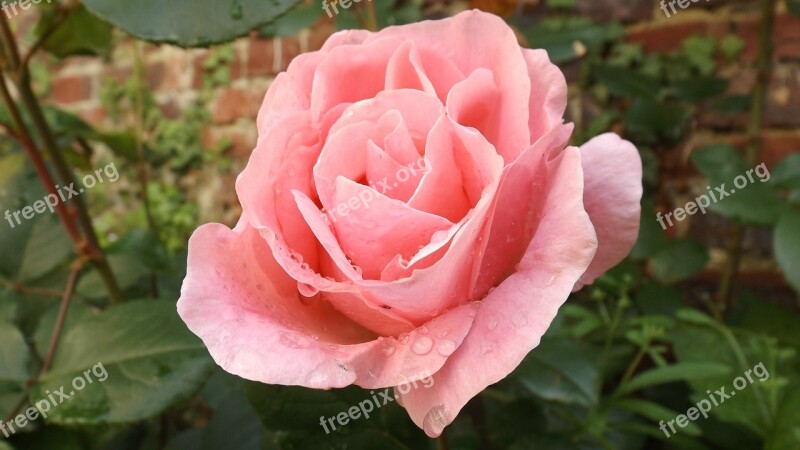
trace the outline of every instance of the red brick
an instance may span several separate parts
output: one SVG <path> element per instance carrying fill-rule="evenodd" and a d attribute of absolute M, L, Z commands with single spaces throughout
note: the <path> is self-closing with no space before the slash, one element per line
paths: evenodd
<path fill-rule="evenodd" d="M 88 110 L 79 112 L 79 116 L 85 121 L 93 125 L 97 126 L 101 124 L 106 120 L 107 116 L 107 112 L 105 108 L 100 106 L 101 107 L 94 107 Z"/>
<path fill-rule="evenodd" d="M 90 77 L 85 76 L 68 76 L 54 79 L 52 91 L 52 98 L 56 103 L 65 104 L 75 103 L 89 99 L 92 93 Z"/>
<path fill-rule="evenodd" d="M 800 153 L 800 132 L 796 131 L 767 131 L 762 134 L 761 139 L 761 147 L 759 155 L 759 160 L 767 164 L 768 167 L 773 167 L 785 157 L 793 153 Z"/>
<path fill-rule="evenodd" d="M 255 118 L 261 105 L 263 94 L 250 93 L 241 89 L 227 88 L 219 92 L 213 106 L 213 122 L 219 124 L 229 123 L 239 118 Z"/>
<path fill-rule="evenodd" d="M 706 21 L 685 21 L 674 24 L 668 23 L 648 26 L 634 29 L 630 31 L 626 37 L 626 41 L 633 43 L 640 43 L 645 51 L 649 53 L 667 53 L 681 48 L 683 41 L 687 38 L 695 34 L 699 34 L 703 35 L 707 33 L 709 25 Z"/>
<path fill-rule="evenodd" d="M 275 70 L 276 63 L 275 60 L 276 56 L 274 40 L 261 37 L 253 36 L 250 40 L 248 47 L 247 72 L 247 76 L 267 76 L 274 75 L 278 72 L 286 70 L 292 59 L 301 53 L 301 48 L 299 40 L 293 37 L 286 37 L 280 38 L 281 46 L 281 60 L 278 65 L 279 70 Z"/>
<path fill-rule="evenodd" d="M 651 18 L 654 10 L 652 0 L 578 0 L 576 6 L 578 13 L 582 15 L 588 16 L 597 21 L 610 21 L 615 20 L 628 22 L 646 20 Z"/>
<path fill-rule="evenodd" d="M 327 38 L 337 30 L 334 23 L 326 18 L 310 29 L 310 34 L 308 44 L 308 51 L 315 51 L 321 49 Z"/>

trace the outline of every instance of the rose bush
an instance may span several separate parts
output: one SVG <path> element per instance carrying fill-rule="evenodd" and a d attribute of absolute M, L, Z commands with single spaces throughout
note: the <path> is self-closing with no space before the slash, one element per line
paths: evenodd
<path fill-rule="evenodd" d="M 570 292 L 592 281 L 626 257 L 638 233 L 641 192 L 641 161 L 635 146 L 611 134 L 597 137 L 580 148 L 566 146 L 573 127 L 562 120 L 567 98 L 565 78 L 543 50 L 521 49 L 512 30 L 498 17 L 472 10 L 449 19 L 388 28 L 376 33 L 352 30 L 332 35 L 320 51 L 299 55 L 270 87 L 258 117 L 259 142 L 235 186 L 244 211 L 235 230 L 213 223 L 200 227 L 190 240 L 188 272 L 177 309 L 189 328 L 202 338 L 217 363 L 231 373 L 259 382 L 327 389 L 355 384 L 368 389 L 393 387 L 433 373 L 434 385 L 396 394 L 413 419 L 430 436 L 438 436 L 472 396 L 508 375 L 537 344 Z M 425 170 L 412 166 L 422 156 Z"/>

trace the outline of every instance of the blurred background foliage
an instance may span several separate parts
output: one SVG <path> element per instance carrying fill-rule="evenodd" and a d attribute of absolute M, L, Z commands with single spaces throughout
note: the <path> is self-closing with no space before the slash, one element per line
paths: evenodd
<path fill-rule="evenodd" d="M 121 173 L 120 182 L 101 184 L 65 206 L 61 217 L 45 213 L 14 227 L 0 225 L 0 418 L 8 419 L 100 361 L 110 374 L 104 385 L 94 385 L 0 445 L 0 450 L 69 449 L 516 449 L 800 449 L 800 319 L 800 108 L 800 0 L 702 1 L 669 18 L 651 1 L 513 0 L 380 0 L 361 2 L 329 19 L 318 1 L 277 0 L 59 1 L 0 15 L 3 100 L 0 113 L 0 210 L 17 210 L 43 197 L 55 183 L 65 185 L 113 161 Z M 641 236 L 628 260 L 571 298 L 544 339 L 514 373 L 473 400 L 439 441 L 428 440 L 398 405 L 386 405 L 374 416 L 326 436 L 319 426 L 319 416 L 331 417 L 369 396 L 358 388 L 327 391 L 259 385 L 223 373 L 176 315 L 174 306 L 185 270 L 187 236 L 201 223 L 213 220 L 233 225 L 239 212 L 231 185 L 255 142 L 254 117 L 271 79 L 298 53 L 315 50 L 336 29 L 382 27 L 447 16 L 472 6 L 506 17 L 525 46 L 545 48 L 570 82 L 569 120 L 576 124 L 575 145 L 605 131 L 617 131 L 638 146 L 646 167 Z M 656 220 L 656 212 L 666 213 L 764 161 L 771 177 L 664 231 Z M 771 374 L 668 439 L 657 427 L 760 362 Z"/>

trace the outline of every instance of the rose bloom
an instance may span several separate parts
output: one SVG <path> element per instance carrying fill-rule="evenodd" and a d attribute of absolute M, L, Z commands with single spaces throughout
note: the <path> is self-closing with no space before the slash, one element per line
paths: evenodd
<path fill-rule="evenodd" d="M 568 98 L 564 76 L 543 50 L 521 49 L 512 30 L 498 16 L 470 10 L 448 19 L 387 28 L 377 33 L 358 30 L 335 33 L 320 50 L 298 56 L 270 86 L 257 119 L 259 140 L 235 187 L 244 212 L 233 230 L 217 223 L 200 226 L 189 242 L 188 271 L 177 308 L 182 319 L 205 343 L 216 362 L 228 372 L 257 382 L 325 389 L 356 385 L 369 389 L 401 386 L 433 373 L 433 384 L 394 391 L 414 422 L 432 437 L 438 436 L 472 397 L 507 376 L 534 349 L 571 291 L 591 282 L 626 256 L 638 235 L 642 168 L 637 148 L 613 134 L 600 135 L 580 148 L 566 146 L 573 127 L 562 120 Z"/>

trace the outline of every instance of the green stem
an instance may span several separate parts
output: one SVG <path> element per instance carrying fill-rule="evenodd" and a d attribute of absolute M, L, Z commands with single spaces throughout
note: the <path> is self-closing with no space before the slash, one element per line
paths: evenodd
<path fill-rule="evenodd" d="M 32 120 L 35 129 L 63 184 L 68 185 L 75 183 L 75 177 L 60 152 L 52 132 L 47 123 L 40 105 L 31 87 L 29 74 L 27 66 L 22 65 L 20 60 L 16 42 L 4 15 L 0 14 L 0 34 L 5 50 L 9 56 L 12 73 L 17 74 L 16 84 L 20 97 L 20 101 L 26 108 Z M 86 248 L 80 248 L 81 253 L 89 256 L 92 264 L 98 272 L 106 287 L 109 294 L 109 298 L 112 303 L 118 303 L 122 301 L 122 295 L 107 259 L 100 246 L 87 207 L 81 197 L 77 197 L 72 200 L 77 212 L 78 221 L 86 238 Z M 26 63 L 31 58 L 26 57 Z"/>
<path fill-rule="evenodd" d="M 750 120 L 747 131 L 748 137 L 748 145 L 745 156 L 748 164 L 755 165 L 757 161 L 760 147 L 760 139 L 764 121 L 765 103 L 772 70 L 773 44 L 772 39 L 775 17 L 776 0 L 761 0 L 761 14 L 762 18 L 759 31 L 759 48 L 756 65 L 757 75 L 750 112 Z M 732 288 L 740 264 L 744 229 L 743 223 L 737 221 L 729 241 L 728 250 L 728 257 L 718 289 L 716 299 L 719 311 L 714 315 L 719 317 L 726 308 L 731 296 Z"/>

